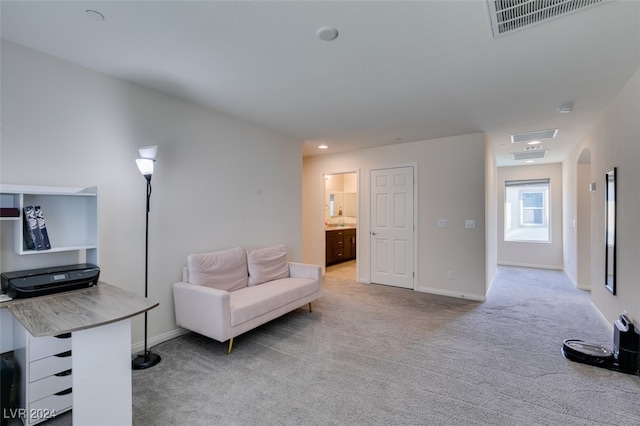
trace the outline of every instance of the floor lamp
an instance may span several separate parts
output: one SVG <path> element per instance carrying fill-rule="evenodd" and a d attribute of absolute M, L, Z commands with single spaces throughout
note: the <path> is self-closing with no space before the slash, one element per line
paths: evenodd
<path fill-rule="evenodd" d="M 150 200 L 151 192 L 151 179 L 153 174 L 156 154 L 157 154 L 157 145 L 144 147 L 139 149 L 140 158 L 136 160 L 137 166 L 147 181 L 146 202 L 146 221 L 145 244 L 145 297 L 148 297 L 148 247 L 149 225 Z M 135 357 L 132 361 L 132 369 L 137 370 L 149 368 L 159 363 L 161 359 L 159 355 L 151 353 L 147 348 L 147 313 L 145 310 L 144 317 L 144 353 Z"/>

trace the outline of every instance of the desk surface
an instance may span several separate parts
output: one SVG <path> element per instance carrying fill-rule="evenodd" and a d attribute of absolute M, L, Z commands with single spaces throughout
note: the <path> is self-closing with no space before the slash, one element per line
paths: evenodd
<path fill-rule="evenodd" d="M 97 285 L 89 288 L 25 299 L 16 299 L 1 304 L 0 307 L 6 307 L 13 315 L 34 337 L 52 336 L 77 331 L 108 324 L 135 316 L 156 307 L 159 303 L 100 281 Z"/>

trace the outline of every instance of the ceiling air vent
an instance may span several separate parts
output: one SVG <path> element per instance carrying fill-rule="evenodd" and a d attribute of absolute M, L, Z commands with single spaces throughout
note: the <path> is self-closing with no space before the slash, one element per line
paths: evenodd
<path fill-rule="evenodd" d="M 547 150 L 535 150 L 533 151 L 527 151 L 517 152 L 511 153 L 513 157 L 514 160 L 524 160 L 544 158 Z"/>
<path fill-rule="evenodd" d="M 555 138 L 558 132 L 558 128 L 552 129 L 536 131 L 529 132 L 516 134 L 511 134 L 511 143 L 518 143 L 527 142 L 535 140 L 542 140 Z"/>
<path fill-rule="evenodd" d="M 487 0 L 489 9 L 493 36 L 496 37 L 534 25 L 587 8 L 611 1 L 613 0 Z"/>

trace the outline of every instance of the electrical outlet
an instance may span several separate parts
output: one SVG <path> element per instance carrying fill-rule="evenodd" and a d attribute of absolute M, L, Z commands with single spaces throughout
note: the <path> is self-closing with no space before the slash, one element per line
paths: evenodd
<path fill-rule="evenodd" d="M 455 280 L 455 273 L 452 271 L 448 271 L 448 275 L 447 276 L 448 280 Z"/>
<path fill-rule="evenodd" d="M 439 219 L 438 222 L 438 227 L 441 228 L 447 228 L 448 226 L 448 221 L 445 219 Z"/>

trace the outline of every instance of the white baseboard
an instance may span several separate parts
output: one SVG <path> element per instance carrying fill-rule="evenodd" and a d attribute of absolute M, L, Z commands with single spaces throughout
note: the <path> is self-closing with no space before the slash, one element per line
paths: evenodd
<path fill-rule="evenodd" d="M 486 297 L 482 295 L 472 294 L 468 293 L 464 293 L 442 290 L 442 289 L 426 287 L 421 287 L 416 289 L 416 291 L 433 294 L 470 300 L 484 302 L 486 301 Z"/>
<path fill-rule="evenodd" d="M 605 324 L 606 324 L 611 332 L 612 334 L 614 330 L 613 324 L 608 321 L 607 319 L 592 301 L 591 300 L 591 304 L 595 311 L 596 311 L 603 322 Z"/>
<path fill-rule="evenodd" d="M 498 262 L 497 264 L 500 266 L 509 266 L 518 267 L 531 268 L 540 269 L 559 270 L 563 270 L 562 266 L 551 265 L 529 264 L 514 262 Z"/>
<path fill-rule="evenodd" d="M 178 328 L 169 332 L 150 338 L 147 343 L 148 349 L 154 346 L 177 337 L 190 333 L 190 331 L 182 328 Z M 131 349 L 131 353 L 134 354 L 144 351 L 144 341 L 140 341 L 132 345 Z"/>

